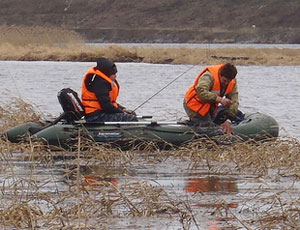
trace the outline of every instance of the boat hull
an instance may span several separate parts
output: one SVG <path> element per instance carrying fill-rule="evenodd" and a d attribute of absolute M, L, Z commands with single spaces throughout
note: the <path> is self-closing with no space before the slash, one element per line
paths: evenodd
<path fill-rule="evenodd" d="M 28 136 L 28 131 L 32 126 L 40 130 L 30 137 L 35 140 L 42 140 L 51 145 L 64 147 L 69 147 L 73 145 L 77 142 L 76 137 L 83 136 L 90 140 L 101 143 L 113 143 L 121 147 L 128 148 L 141 143 L 148 143 L 152 142 L 158 144 L 162 148 L 166 148 L 174 145 L 178 146 L 207 135 L 204 133 L 199 133 L 195 132 L 195 127 L 179 122 L 170 123 L 142 122 L 123 122 L 106 124 L 100 123 L 94 123 L 78 122 L 74 124 L 66 124 L 60 123 L 44 128 L 36 123 L 29 122 L 13 128 L 5 133 L 11 142 L 19 142 L 24 136 Z M 251 139 L 255 140 L 259 140 L 278 137 L 279 131 L 278 123 L 270 116 L 260 113 L 253 113 L 251 114 L 246 114 L 244 120 L 237 124 L 233 124 L 234 136 L 243 141 Z"/>

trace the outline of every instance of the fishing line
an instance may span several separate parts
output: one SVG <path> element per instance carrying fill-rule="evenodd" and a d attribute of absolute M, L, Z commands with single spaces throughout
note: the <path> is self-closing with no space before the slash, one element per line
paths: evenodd
<path fill-rule="evenodd" d="M 8 74 L 11 78 L 13 82 L 15 88 L 19 98 L 22 98 L 19 90 L 18 89 L 15 78 L 14 77 L 11 73 L 10 69 L 6 62 L 6 61 L 3 62 L 5 63 L 8 73 Z"/>
<path fill-rule="evenodd" d="M 17 96 L 15 98 L 19 99 L 26 103 L 26 104 L 30 103 L 31 107 L 32 106 L 35 104 L 33 103 L 28 99 L 24 100 L 23 97 L 22 97 L 17 85 L 17 82 L 14 76 L 11 72 L 9 66 L 8 67 L 7 62 L 4 61 L 5 64 L 8 72 L 9 77 L 11 78 L 16 91 Z M 41 112 L 39 107 L 38 106 L 34 106 L 35 110 L 39 111 L 42 115 L 42 112 Z"/>
<path fill-rule="evenodd" d="M 192 66 L 178 76 L 170 82 L 165 86 L 158 91 L 150 97 L 147 99 L 133 110 L 134 111 L 135 111 L 141 107 L 149 101 L 154 97 L 164 90 L 165 89 L 174 82 L 180 78 L 180 77 L 188 72 L 196 66 L 197 65 L 192 65 Z"/>

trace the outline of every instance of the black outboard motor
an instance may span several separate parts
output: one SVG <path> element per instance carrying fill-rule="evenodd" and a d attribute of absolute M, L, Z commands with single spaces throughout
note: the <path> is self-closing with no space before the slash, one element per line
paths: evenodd
<path fill-rule="evenodd" d="M 72 123 L 79 120 L 85 115 L 84 108 L 79 98 L 77 93 L 73 90 L 69 88 L 65 88 L 60 91 L 59 91 L 57 96 L 60 103 L 62 107 L 64 112 L 61 116 L 68 122 L 66 123 Z"/>
<path fill-rule="evenodd" d="M 79 120 L 85 115 L 84 108 L 79 98 L 77 93 L 73 90 L 69 88 L 65 88 L 60 91 L 59 91 L 57 96 L 60 103 L 62 107 L 64 112 L 58 117 L 53 121 L 51 121 L 48 125 L 41 127 L 31 127 L 27 130 L 31 133 L 29 134 L 34 134 L 46 128 L 56 124 L 61 120 L 65 120 L 67 124 L 71 124 Z"/>

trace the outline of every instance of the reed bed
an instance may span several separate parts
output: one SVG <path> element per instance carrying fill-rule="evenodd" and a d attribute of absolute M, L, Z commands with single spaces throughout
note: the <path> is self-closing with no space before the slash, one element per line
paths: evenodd
<path fill-rule="evenodd" d="M 160 150 L 155 143 L 141 143 L 134 148 L 126 151 L 104 144 L 94 143 L 88 138 L 78 135 L 72 152 L 28 139 L 22 143 L 15 144 L 8 142 L 4 135 L 0 139 L 0 179 L 1 183 L 0 222 L 1 229 L 113 229 L 112 223 L 117 219 L 126 230 L 126 221 L 131 218 L 146 221 L 153 218 L 163 221 L 168 220 L 174 223 L 176 227 L 184 229 L 201 229 L 200 224 L 209 220 L 218 221 L 220 225 L 227 229 L 300 229 L 298 186 L 300 175 L 299 155 L 300 141 L 289 136 L 263 142 L 256 141 L 238 142 L 228 145 L 216 145 L 214 141 L 202 139 L 178 148 L 172 148 L 167 151 Z M 211 64 L 230 61 L 240 65 L 296 65 L 300 63 L 297 50 L 281 49 L 197 49 L 181 48 L 175 49 L 125 48 L 115 45 L 105 48 L 86 46 L 78 35 L 55 29 L 7 27 L 0 27 L 2 32 L 0 39 L 0 60 L 11 60 L 93 61 L 100 56 L 105 56 L 115 61 L 184 64 Z M 251 177 L 255 182 L 255 187 L 249 189 L 242 194 L 237 192 L 232 200 L 224 199 L 220 193 L 207 195 L 201 190 L 188 197 L 165 188 L 154 181 L 137 179 L 131 169 L 138 165 L 176 165 L 176 162 L 186 162 L 185 171 L 204 171 L 209 175 L 228 175 L 241 181 Z M 37 113 L 35 107 L 16 97 L 8 103 L 0 102 L 0 133 L 15 125 L 30 121 L 43 122 L 44 114 Z M 287 187 L 276 188 L 273 183 L 286 181 Z M 58 34 L 67 36 L 62 40 L 56 40 Z M 118 177 L 125 179 L 121 182 L 117 181 Z M 20 167 L 22 161 L 24 166 Z"/>
<path fill-rule="evenodd" d="M 176 48 L 168 48 L 122 47 L 117 45 L 105 46 L 86 45 L 84 39 L 74 32 L 59 28 L 29 27 L 7 26 L 0 26 L 0 60 L 38 61 L 78 61 L 83 62 L 90 61 L 94 61 L 99 57 L 104 56 L 116 62 L 140 62 L 151 63 L 174 64 L 181 64 L 204 65 L 231 62 L 237 65 L 300 65 L 300 60 L 299 51 L 296 49 L 264 48 L 257 49 L 255 48 L 221 48 L 215 49 L 209 47 L 205 48 L 190 48 L 186 47 Z"/>
<path fill-rule="evenodd" d="M 127 151 L 93 142 L 78 135 L 74 151 L 69 151 L 48 146 L 44 144 L 30 140 L 26 142 L 17 144 L 10 143 L 4 138 L 0 140 L 1 178 L 1 186 L 0 225 L 2 229 L 112 229 L 111 223 L 114 218 L 121 222 L 131 218 L 143 218 L 150 219 L 154 217 L 162 221 L 167 219 L 184 229 L 201 229 L 200 223 L 209 220 L 216 220 L 228 229 L 298 229 L 300 221 L 299 216 L 300 204 L 297 189 L 292 186 L 299 182 L 300 165 L 298 161 L 300 145 L 299 141 L 290 137 L 281 137 L 277 140 L 240 142 L 229 145 L 217 145 L 212 141 L 203 139 L 178 148 L 172 148 L 167 151 L 161 150 L 151 143 Z M 208 195 L 200 191 L 196 192 L 188 199 L 176 192 L 168 190 L 154 181 L 137 179 L 131 169 L 137 165 L 176 164 L 175 162 L 186 162 L 187 170 L 200 171 L 212 175 L 229 175 L 239 180 L 249 176 L 255 180 L 255 187 L 249 189 L 243 194 L 235 193 L 233 201 L 222 198 L 222 194 Z M 16 101 L 1 107 L 0 112 L 1 132 L 10 127 L 29 120 L 39 121 L 43 115 L 35 112 L 32 106 L 21 100 Z M 290 186 L 279 188 L 273 188 L 275 181 L 286 181 Z M 24 168 L 19 169 L 18 162 L 26 162 Z M 125 178 L 121 182 L 114 178 Z M 54 168 L 59 172 L 53 173 Z"/>
<path fill-rule="evenodd" d="M 10 101 L 6 102 L 0 101 L 1 106 L 0 107 L 0 132 L 4 131 L 8 128 L 29 121 L 38 121 L 42 119 L 42 114 L 38 112 L 37 111 L 34 106 L 26 102 L 23 99 L 15 97 L 17 98 L 14 98 Z"/>
<path fill-rule="evenodd" d="M 6 26 L 2 25 L 0 28 L 1 33 L 0 34 L 0 44 L 9 44 L 16 47 L 22 47 L 30 45 L 39 46 L 45 45 L 54 46 L 62 46 L 66 44 L 79 44 L 85 42 L 80 35 L 73 31 L 68 30 L 63 28 L 54 27 L 30 26 Z"/>

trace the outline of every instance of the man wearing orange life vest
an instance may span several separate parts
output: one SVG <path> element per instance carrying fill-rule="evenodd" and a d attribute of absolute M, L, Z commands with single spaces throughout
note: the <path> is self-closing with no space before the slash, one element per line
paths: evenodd
<path fill-rule="evenodd" d="M 221 105 L 225 110 L 226 117 L 232 120 L 234 120 L 238 112 L 239 99 L 236 80 L 237 70 L 235 66 L 229 63 L 219 65 L 209 66 L 200 72 L 194 83 L 188 90 L 185 95 L 184 104 L 184 108 L 191 121 L 196 125 L 203 127 L 217 128 L 217 124 L 214 122 L 217 115 L 218 109 Z M 226 118 L 221 125 L 221 126 L 226 133 L 232 133 L 231 123 Z"/>
<path fill-rule="evenodd" d="M 118 104 L 117 102 L 117 98 L 119 94 L 119 89 L 120 87 L 116 79 L 117 68 L 115 64 L 111 61 L 105 58 L 99 58 L 97 61 L 97 66 L 91 67 L 84 76 L 82 84 L 82 91 L 81 93 L 82 101 L 85 111 L 85 117 L 86 121 L 91 122 L 119 121 L 138 121 L 135 113 Z"/>

